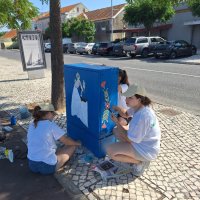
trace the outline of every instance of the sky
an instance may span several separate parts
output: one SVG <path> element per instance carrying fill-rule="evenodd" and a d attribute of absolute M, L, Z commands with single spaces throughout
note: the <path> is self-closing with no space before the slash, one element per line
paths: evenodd
<path fill-rule="evenodd" d="M 78 3 L 83 3 L 89 10 L 93 10 L 97 9 L 111 6 L 111 0 L 69 0 L 71 1 L 65 0 L 61 0 L 61 7 Z M 31 2 L 37 7 L 38 7 L 40 12 L 44 12 L 49 11 L 49 5 L 44 4 L 43 6 L 40 0 L 28 0 Z M 112 0 L 114 6 L 115 5 L 126 3 L 126 0 Z"/>

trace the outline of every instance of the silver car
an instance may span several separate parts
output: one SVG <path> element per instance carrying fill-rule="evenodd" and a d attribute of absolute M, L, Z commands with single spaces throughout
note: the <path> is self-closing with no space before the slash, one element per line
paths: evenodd
<path fill-rule="evenodd" d="M 72 54 L 77 53 L 77 48 L 81 46 L 82 45 L 87 44 L 83 42 L 79 42 L 77 43 L 70 43 L 68 46 L 68 52 Z"/>
<path fill-rule="evenodd" d="M 77 53 L 82 54 L 91 54 L 92 50 L 93 47 L 95 43 L 87 43 L 83 44 L 78 47 L 77 48 Z"/>
<path fill-rule="evenodd" d="M 137 55 L 141 55 L 142 57 L 146 57 L 150 54 L 153 53 L 153 50 L 156 45 L 162 43 L 166 42 L 165 41 L 163 38 L 156 36 L 155 37 L 151 36 L 152 37 L 132 37 L 126 40 L 125 44 L 124 44 L 123 48 L 127 56 L 135 57 Z"/>

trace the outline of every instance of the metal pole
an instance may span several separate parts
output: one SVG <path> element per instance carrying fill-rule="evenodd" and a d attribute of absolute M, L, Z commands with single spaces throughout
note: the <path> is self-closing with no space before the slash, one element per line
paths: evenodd
<path fill-rule="evenodd" d="M 113 4 L 112 0 L 111 1 L 111 43 L 113 40 Z"/>

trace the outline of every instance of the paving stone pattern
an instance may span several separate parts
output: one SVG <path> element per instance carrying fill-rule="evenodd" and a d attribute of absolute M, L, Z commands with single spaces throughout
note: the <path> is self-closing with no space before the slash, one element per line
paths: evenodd
<path fill-rule="evenodd" d="M 153 161 L 147 171 L 139 178 L 133 176 L 131 173 L 123 176 L 118 179 L 111 179 L 106 182 L 102 181 L 100 176 L 92 172 L 91 166 L 103 160 L 94 158 L 93 163 L 88 165 L 79 163 L 80 157 L 84 153 L 88 154 L 88 150 L 82 147 L 77 150 L 74 156 L 65 167 L 64 170 L 56 175 L 59 179 L 59 176 L 68 176 L 78 188 L 90 199 L 104 200 L 136 199 L 140 200 L 145 199 L 149 200 L 154 199 L 191 199 L 195 200 L 200 199 L 200 121 L 200 117 L 177 109 L 173 107 L 168 107 L 154 103 L 153 109 L 155 110 L 159 120 L 162 133 L 161 151 L 157 160 Z M 46 78 L 35 80 L 27 80 L 27 75 L 15 61 L 15 67 L 14 69 L 11 61 L 9 65 L 0 67 L 0 83 L 1 87 L 0 94 L 0 110 L 4 110 L 15 115 L 18 119 L 18 123 L 27 130 L 31 117 L 25 120 L 20 120 L 19 111 L 19 106 L 29 103 L 45 101 L 50 99 L 50 90 L 51 88 L 49 72 L 46 72 Z M 55 121 L 58 125 L 66 131 L 66 115 L 64 114 L 57 117 Z M 0 62 L 7 62 L 2 58 L 0 58 Z"/>

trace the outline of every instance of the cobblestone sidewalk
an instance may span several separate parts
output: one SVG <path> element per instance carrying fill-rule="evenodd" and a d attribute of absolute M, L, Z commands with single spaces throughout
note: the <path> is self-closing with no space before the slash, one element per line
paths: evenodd
<path fill-rule="evenodd" d="M 130 174 L 120 177 L 118 180 L 112 179 L 107 182 L 104 182 L 90 170 L 90 165 L 77 163 L 80 155 L 88 151 L 83 148 L 77 150 L 73 158 L 62 172 L 56 174 L 56 176 L 64 186 L 68 184 L 66 177 L 70 179 L 86 196 L 89 199 L 103 199 L 107 200 L 134 199 L 160 199 L 200 199 L 200 116 L 196 116 L 172 107 L 168 107 L 154 103 L 154 109 L 158 117 L 160 124 L 162 133 L 161 150 L 160 154 L 157 160 L 151 163 L 150 168 L 146 171 L 142 177 L 137 178 Z M 46 78 L 35 80 L 28 80 L 27 74 L 22 71 L 20 63 L 0 57 L 0 62 L 10 64 L 1 65 L 0 72 L 0 84 L 1 88 L 0 93 L 0 109 L 14 114 L 18 117 L 18 112 L 19 106 L 27 103 L 38 102 L 50 99 L 51 82 L 49 72 L 46 72 Z M 62 128 L 66 130 L 66 119 L 65 115 L 60 115 L 56 121 Z M 18 121 L 26 130 L 31 119 Z M 93 164 L 97 163 L 100 160 L 94 159 Z"/>

